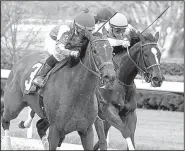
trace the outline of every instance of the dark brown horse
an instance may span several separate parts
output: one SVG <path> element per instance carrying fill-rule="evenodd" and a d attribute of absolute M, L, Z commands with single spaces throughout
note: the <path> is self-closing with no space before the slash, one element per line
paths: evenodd
<path fill-rule="evenodd" d="M 99 103 L 99 110 L 98 114 L 99 118 L 97 118 L 95 122 L 95 126 L 99 139 L 99 141 L 94 145 L 94 150 L 98 150 L 99 147 L 102 150 L 107 150 L 107 145 L 106 138 L 110 127 L 113 126 L 121 132 L 122 136 L 126 139 L 127 145 L 127 149 L 132 150 L 136 149 L 135 148 L 134 135 L 136 127 L 137 120 L 136 111 L 137 103 L 136 92 L 136 88 L 134 80 L 139 71 L 142 74 L 147 82 L 151 82 L 152 87 L 160 87 L 164 79 L 164 77 L 160 69 L 160 63 L 161 53 L 158 48 L 157 43 L 159 37 L 159 33 L 157 32 L 154 37 L 152 34 L 147 34 L 144 36 L 140 35 L 140 41 L 136 43 L 132 48 L 122 51 L 113 57 L 113 61 L 114 60 L 118 67 L 116 72 L 117 78 L 113 90 L 108 90 L 100 88 L 96 91 L 96 95 Z"/>
<path fill-rule="evenodd" d="M 95 95 L 95 91 L 97 84 L 100 80 L 100 77 L 107 82 L 106 87 L 109 88 L 114 84 L 115 76 L 114 66 L 112 62 L 112 48 L 107 39 L 103 39 L 95 37 L 88 33 L 89 42 L 86 48 L 80 52 L 80 57 L 79 62 L 71 68 L 67 65 L 51 74 L 45 86 L 42 90 L 41 95 L 37 94 L 25 94 L 24 91 L 30 86 L 30 82 L 40 65 L 36 62 L 45 58 L 44 53 L 38 53 L 22 58 L 12 69 L 9 75 L 5 89 L 4 100 L 4 110 L 2 120 L 2 126 L 5 131 L 6 148 L 11 150 L 11 146 L 9 132 L 10 121 L 16 118 L 24 107 L 29 106 L 42 119 L 49 121 L 49 135 L 48 137 L 50 150 L 56 150 L 60 138 L 64 138 L 66 134 L 78 130 L 84 150 L 93 150 L 93 133 L 92 126 L 98 114 L 98 104 Z M 40 105 L 40 100 L 43 104 L 44 112 Z M 29 72 L 31 68 L 33 71 Z"/>

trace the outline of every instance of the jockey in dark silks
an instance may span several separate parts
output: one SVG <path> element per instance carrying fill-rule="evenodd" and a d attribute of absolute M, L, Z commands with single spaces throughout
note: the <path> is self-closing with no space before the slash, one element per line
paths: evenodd
<path fill-rule="evenodd" d="M 81 43 L 84 38 L 85 37 L 86 37 L 84 33 L 85 29 L 91 32 L 95 29 L 95 20 L 93 15 L 87 10 L 84 10 L 86 11 L 80 13 L 75 17 L 74 22 L 73 24 L 67 25 L 60 25 L 53 28 L 49 34 L 49 37 L 46 42 L 47 46 L 46 47 L 47 51 L 49 51 L 51 55 L 46 61 L 38 74 L 33 81 L 33 82 L 36 86 L 43 87 L 44 85 L 44 78 L 51 69 L 55 66 L 57 62 L 61 61 L 70 56 L 78 57 L 79 55 L 79 51 L 74 51 L 70 49 L 70 48 L 66 46 L 70 41 L 74 41 L 73 38 L 78 39 L 79 43 Z M 32 87 L 31 90 L 29 91 L 32 91 Z"/>
<path fill-rule="evenodd" d="M 99 9 L 95 17 L 95 31 L 97 31 L 108 19 L 112 17 L 114 13 L 113 14 L 114 11 L 106 7 Z M 99 32 L 102 33 L 102 29 L 106 28 L 104 27 L 102 27 Z M 105 25 L 107 25 L 106 23 Z"/>

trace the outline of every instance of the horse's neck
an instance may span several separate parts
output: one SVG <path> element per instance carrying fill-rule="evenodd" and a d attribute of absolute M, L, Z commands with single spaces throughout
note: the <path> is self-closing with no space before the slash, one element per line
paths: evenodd
<path fill-rule="evenodd" d="M 128 52 L 125 53 L 120 55 L 119 57 L 121 58 L 119 64 L 120 67 L 119 68 L 117 72 L 118 78 L 121 81 L 125 84 L 129 85 L 133 84 L 135 78 L 138 73 L 138 70 L 136 66 L 132 61 L 130 57 L 128 56 Z M 131 49 L 129 50 L 130 54 L 130 55 L 135 62 L 137 63 L 136 60 L 138 60 L 139 49 L 139 45 L 138 43 L 135 49 Z"/>
<path fill-rule="evenodd" d="M 88 69 L 87 69 L 82 65 L 80 65 L 80 69 L 78 69 L 78 73 L 79 71 L 81 75 L 84 76 L 84 83 L 85 85 L 87 81 L 87 84 L 90 80 L 91 84 L 89 84 L 89 89 L 92 85 L 92 89 L 94 89 L 95 90 L 93 86 L 96 85 L 98 79 L 97 76 L 88 70 L 89 69 L 95 71 L 95 65 L 93 63 L 92 57 L 90 57 L 90 53 L 91 49 L 90 43 L 89 43 L 86 50 L 85 56 L 82 60 L 82 62 Z"/>

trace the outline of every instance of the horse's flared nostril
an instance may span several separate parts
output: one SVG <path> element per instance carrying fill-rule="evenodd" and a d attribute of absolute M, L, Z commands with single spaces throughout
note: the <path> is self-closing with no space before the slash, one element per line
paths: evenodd
<path fill-rule="evenodd" d="M 151 79 L 155 82 L 158 82 L 159 80 L 159 78 L 158 77 L 154 77 Z"/>
<path fill-rule="evenodd" d="M 112 81 L 115 81 L 116 80 L 116 76 L 112 76 Z"/>
<path fill-rule="evenodd" d="M 106 80 L 110 79 L 108 75 L 106 75 L 102 78 L 105 80 Z"/>
<path fill-rule="evenodd" d="M 110 86 L 114 85 L 114 84 L 116 77 L 117 76 L 111 75 L 105 75 L 103 78 L 103 80 L 106 85 L 110 85 Z"/>

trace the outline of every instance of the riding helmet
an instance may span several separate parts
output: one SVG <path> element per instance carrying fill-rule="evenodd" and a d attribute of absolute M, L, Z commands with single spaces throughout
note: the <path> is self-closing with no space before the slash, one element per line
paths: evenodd
<path fill-rule="evenodd" d="M 105 7 L 106 8 L 101 8 L 97 13 L 97 19 L 100 21 L 105 22 L 106 21 L 113 16 L 113 12 L 109 9 Z"/>
<path fill-rule="evenodd" d="M 79 13 L 75 18 L 74 20 L 75 26 L 76 24 L 79 28 L 84 29 L 86 28 L 88 30 L 94 30 L 95 28 L 95 21 L 94 17 L 90 12 L 89 14 L 89 10 L 88 9 L 84 10 L 85 11 Z"/>
<path fill-rule="evenodd" d="M 114 17 L 110 19 L 109 23 L 111 27 L 116 28 L 126 28 L 128 25 L 128 21 L 126 17 L 126 16 L 121 13 L 117 13 Z"/>

